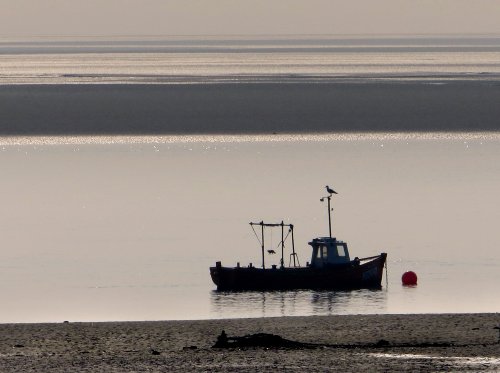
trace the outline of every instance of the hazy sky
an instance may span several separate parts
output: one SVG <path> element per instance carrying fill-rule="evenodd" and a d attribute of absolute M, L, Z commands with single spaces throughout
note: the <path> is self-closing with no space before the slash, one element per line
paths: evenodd
<path fill-rule="evenodd" d="M 264 0 L 72 0 L 0 0 L 0 37 L 48 35 L 66 36 L 77 35 L 163 35 L 225 34 L 335 34 L 408 33 L 500 33 L 500 0 Z"/>

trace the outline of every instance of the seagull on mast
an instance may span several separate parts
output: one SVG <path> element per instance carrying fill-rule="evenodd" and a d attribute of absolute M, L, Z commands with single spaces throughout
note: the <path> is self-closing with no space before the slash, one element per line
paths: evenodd
<path fill-rule="evenodd" d="M 339 194 L 336 192 L 327 185 L 326 188 L 327 192 L 331 195 L 332 194 Z"/>

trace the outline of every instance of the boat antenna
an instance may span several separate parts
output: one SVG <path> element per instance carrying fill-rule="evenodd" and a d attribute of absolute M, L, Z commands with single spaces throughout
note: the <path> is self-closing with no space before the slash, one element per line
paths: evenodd
<path fill-rule="evenodd" d="M 331 207 L 331 198 L 333 194 L 338 194 L 337 192 L 332 189 L 327 185 L 326 184 L 326 189 L 329 194 L 330 195 L 321 198 L 320 201 L 323 202 L 324 202 L 325 199 L 327 199 L 328 216 L 329 222 L 329 237 L 332 238 L 332 228 L 331 211 L 333 211 L 333 209 Z"/>

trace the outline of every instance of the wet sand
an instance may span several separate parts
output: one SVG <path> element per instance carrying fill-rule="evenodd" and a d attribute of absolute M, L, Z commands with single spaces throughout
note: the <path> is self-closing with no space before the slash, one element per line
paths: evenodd
<path fill-rule="evenodd" d="M 331 370 L 361 372 L 388 371 L 500 371 L 500 356 L 499 331 L 494 328 L 500 325 L 500 314 L 443 314 L 439 315 L 390 315 L 303 317 L 184 321 L 29 324 L 0 324 L 0 372 L 46 371 L 57 372 L 80 371 L 105 372 L 177 371 L 221 371 L 225 372 L 290 370 L 323 372 Z M 354 348 L 324 347 L 309 349 L 270 349 L 262 348 L 232 349 L 215 349 L 211 348 L 222 329 L 230 336 L 239 336 L 256 333 L 272 333 L 294 341 L 333 345 L 348 344 L 359 346 Z M 385 340 L 393 346 L 373 347 L 379 340 Z M 441 344 L 430 348 L 424 344 Z"/>
<path fill-rule="evenodd" d="M 274 83 L 202 84 L 81 84 L 0 85 L 0 135 L 44 135 L 195 134 L 297 133 L 396 131 L 500 131 L 500 82 L 492 80 L 435 80 L 407 81 L 392 80 L 384 81 L 370 81 L 359 79 L 353 82 L 327 81 L 319 83 L 305 82 Z"/>

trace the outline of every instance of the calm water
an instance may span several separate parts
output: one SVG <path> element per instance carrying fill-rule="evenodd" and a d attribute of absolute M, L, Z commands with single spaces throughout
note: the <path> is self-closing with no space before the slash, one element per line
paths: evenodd
<path fill-rule="evenodd" d="M 436 312 L 500 312 L 498 293 L 500 197 L 500 135 L 496 133 L 478 134 L 426 134 L 291 136 L 111 138 L 59 138 L 1 139 L 0 144 L 0 166 L 3 176 L 0 186 L 1 234 L 0 292 L 2 296 L 0 322 L 187 319 L 286 315 Z M 292 222 L 296 227 L 296 247 L 302 264 L 309 260 L 308 239 L 328 233 L 325 206 L 319 202 L 327 183 L 340 192 L 334 201 L 334 234 L 348 243 L 352 255 L 361 257 L 388 252 L 388 285 L 382 291 L 322 292 L 308 291 L 228 294 L 215 292 L 207 268 L 220 259 L 225 265 L 259 263 L 260 248 L 247 222 L 259 220 Z M 409 268 L 420 276 L 416 288 L 403 288 L 400 283 L 401 274 Z M 273 246 L 279 245 L 278 232 L 265 238 Z"/>

